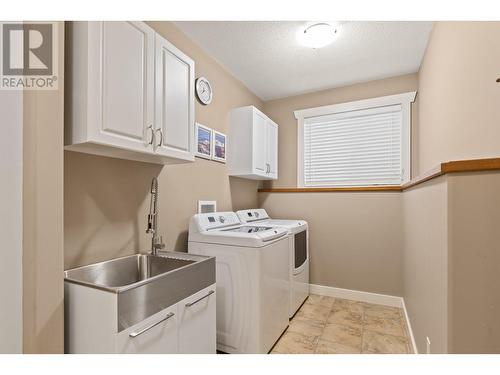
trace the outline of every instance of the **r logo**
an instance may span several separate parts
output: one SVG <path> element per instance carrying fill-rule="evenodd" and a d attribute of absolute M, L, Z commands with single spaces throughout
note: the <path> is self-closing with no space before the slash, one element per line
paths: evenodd
<path fill-rule="evenodd" d="M 53 43 L 52 24 L 42 24 L 34 23 L 32 24 L 3 24 L 3 28 L 2 32 L 3 38 L 3 75 L 28 76 L 36 76 L 53 75 Z"/>

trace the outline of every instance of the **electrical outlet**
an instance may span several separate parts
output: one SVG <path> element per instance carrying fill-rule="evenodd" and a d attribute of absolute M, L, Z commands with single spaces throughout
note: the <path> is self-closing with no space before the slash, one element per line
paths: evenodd
<path fill-rule="evenodd" d="M 431 354 L 431 342 L 429 337 L 426 337 L 426 354 Z"/>

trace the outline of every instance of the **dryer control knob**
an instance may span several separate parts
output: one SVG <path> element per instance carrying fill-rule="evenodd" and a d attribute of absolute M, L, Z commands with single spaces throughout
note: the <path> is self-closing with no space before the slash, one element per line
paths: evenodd
<path fill-rule="evenodd" d="M 219 216 L 219 221 L 222 223 L 226 222 L 225 221 L 225 217 L 223 216 Z"/>

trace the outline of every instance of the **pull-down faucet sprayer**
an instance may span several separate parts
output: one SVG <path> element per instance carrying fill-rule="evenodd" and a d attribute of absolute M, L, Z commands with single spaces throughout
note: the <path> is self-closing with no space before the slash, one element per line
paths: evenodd
<path fill-rule="evenodd" d="M 151 190 L 150 211 L 148 215 L 148 223 L 146 233 L 152 233 L 151 248 L 151 255 L 158 255 L 158 250 L 165 248 L 165 246 L 162 240 L 162 236 L 158 236 L 158 181 L 156 177 L 153 177 L 151 185 Z"/>

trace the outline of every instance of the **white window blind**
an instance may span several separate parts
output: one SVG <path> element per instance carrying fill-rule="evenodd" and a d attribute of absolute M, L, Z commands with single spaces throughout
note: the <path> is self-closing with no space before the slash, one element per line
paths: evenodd
<path fill-rule="evenodd" d="M 402 147 L 402 106 L 398 104 L 366 109 L 355 110 L 313 117 L 304 118 L 303 129 L 303 184 L 310 187 L 333 186 L 398 185 L 402 183 L 403 174 Z"/>

